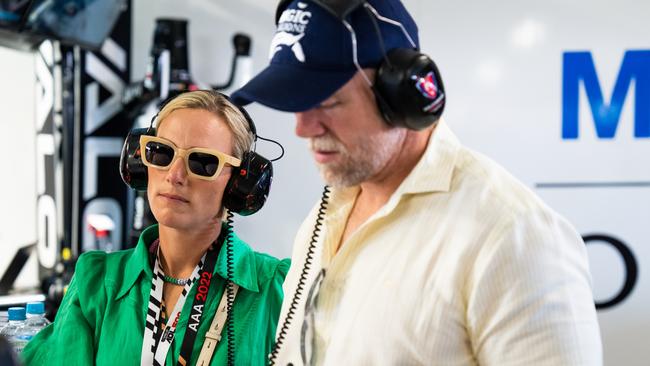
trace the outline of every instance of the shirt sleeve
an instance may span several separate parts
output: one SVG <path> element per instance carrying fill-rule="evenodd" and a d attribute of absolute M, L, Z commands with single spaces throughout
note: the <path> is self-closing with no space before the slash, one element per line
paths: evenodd
<path fill-rule="evenodd" d="M 105 253 L 95 252 L 89 252 L 80 256 L 75 269 L 75 273 L 61 304 L 54 322 L 42 330 L 30 341 L 22 352 L 21 357 L 25 365 L 94 365 L 96 337 L 101 327 L 101 322 L 106 301 L 103 280 Z"/>
<path fill-rule="evenodd" d="M 562 218 L 546 211 L 538 210 L 521 215 L 494 232 L 494 237 L 486 240 L 472 268 L 467 287 L 467 319 L 471 342 L 478 364 L 506 366 L 511 365 L 602 365 L 602 350 L 599 330 L 591 286 L 586 249 L 580 235 Z"/>

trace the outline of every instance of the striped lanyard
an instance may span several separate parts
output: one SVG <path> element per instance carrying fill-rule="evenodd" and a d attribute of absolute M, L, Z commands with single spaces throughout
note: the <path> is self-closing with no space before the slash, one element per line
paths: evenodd
<path fill-rule="evenodd" d="M 185 285 L 181 294 L 171 314 L 167 320 L 164 330 L 157 326 L 161 316 L 161 308 L 164 283 L 163 279 L 164 275 L 159 259 L 159 255 L 156 255 L 146 321 L 141 357 L 141 366 L 159 366 L 164 365 L 167 354 L 174 339 L 175 330 L 188 294 L 193 284 L 198 280 L 199 284 L 193 301 L 192 316 L 188 323 L 182 346 L 180 359 L 189 361 L 192 346 L 187 347 L 186 343 L 194 343 L 199 323 L 202 316 L 202 310 L 206 300 L 218 253 L 219 245 L 213 245 L 203 256 L 194 270 L 189 281 Z M 189 348 L 190 354 L 182 354 Z M 222 242 L 221 235 L 217 242 Z"/>

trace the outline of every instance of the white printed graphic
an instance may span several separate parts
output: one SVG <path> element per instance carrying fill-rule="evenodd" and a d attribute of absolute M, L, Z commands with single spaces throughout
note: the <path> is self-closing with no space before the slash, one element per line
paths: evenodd
<path fill-rule="evenodd" d="M 303 34 L 294 35 L 289 33 L 283 32 L 278 32 L 274 37 L 271 43 L 269 59 L 273 57 L 275 53 L 281 50 L 281 46 L 290 46 L 297 60 L 301 62 L 305 62 L 305 56 L 301 45 L 298 41 L 305 35 Z"/>
<path fill-rule="evenodd" d="M 298 9 L 293 8 L 285 10 L 279 18 L 276 33 L 271 43 L 269 53 L 269 59 L 272 59 L 277 52 L 281 50 L 283 46 L 290 47 L 290 48 L 297 60 L 304 63 L 306 59 L 300 40 L 304 37 L 306 28 L 312 16 L 312 13 L 304 10 L 308 7 L 308 3 L 298 2 Z"/>

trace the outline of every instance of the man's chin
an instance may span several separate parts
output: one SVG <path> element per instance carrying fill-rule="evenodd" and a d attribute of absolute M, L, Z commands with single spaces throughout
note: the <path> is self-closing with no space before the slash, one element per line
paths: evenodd
<path fill-rule="evenodd" d="M 334 188 L 345 188 L 355 186 L 362 182 L 363 180 L 362 178 L 357 176 L 357 174 L 332 171 L 332 170 L 325 167 L 319 166 L 320 175 L 325 184 Z"/>

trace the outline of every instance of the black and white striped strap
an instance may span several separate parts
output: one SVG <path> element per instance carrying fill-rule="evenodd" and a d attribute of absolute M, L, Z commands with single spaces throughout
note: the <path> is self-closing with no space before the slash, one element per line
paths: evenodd
<path fill-rule="evenodd" d="M 161 307 L 164 283 L 163 278 L 164 274 L 160 265 L 159 256 L 160 247 L 158 248 L 154 268 L 146 320 L 144 336 L 141 355 L 141 366 L 160 366 L 165 364 L 165 360 L 171 344 L 174 338 L 174 334 L 179 317 L 188 293 L 192 286 L 199 276 L 199 273 L 205 262 L 206 253 L 195 268 L 190 278 L 191 280 L 185 285 L 181 294 L 163 330 L 158 327 L 157 323 L 161 315 Z"/>

